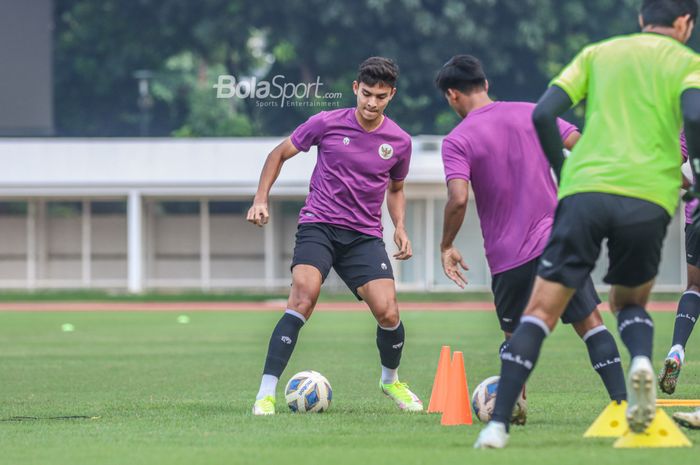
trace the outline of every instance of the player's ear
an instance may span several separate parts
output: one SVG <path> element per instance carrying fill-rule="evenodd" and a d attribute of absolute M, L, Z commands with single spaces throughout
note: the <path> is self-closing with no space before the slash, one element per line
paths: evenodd
<path fill-rule="evenodd" d="M 690 14 L 685 14 L 687 15 L 677 17 L 674 21 L 673 27 L 677 32 L 679 39 L 685 43 L 689 39 L 692 32 L 692 26 L 693 28 L 692 20 Z"/>
<path fill-rule="evenodd" d="M 489 81 L 487 80 L 485 80 L 484 89 L 484 90 L 487 94 L 489 91 Z"/>
<path fill-rule="evenodd" d="M 357 81 L 353 81 L 353 86 L 352 86 L 354 94 L 357 95 L 359 90 L 359 83 Z"/>
<path fill-rule="evenodd" d="M 394 96 L 396 94 L 397 88 L 395 87 L 393 87 L 391 91 L 389 96 L 389 100 L 391 100 Z"/>

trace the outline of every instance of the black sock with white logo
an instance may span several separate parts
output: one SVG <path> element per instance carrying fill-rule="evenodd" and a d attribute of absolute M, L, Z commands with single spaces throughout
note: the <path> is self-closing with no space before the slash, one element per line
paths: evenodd
<path fill-rule="evenodd" d="M 383 328 L 377 325 L 376 341 L 380 356 L 381 364 L 383 367 L 394 370 L 398 368 L 400 363 L 403 348 L 404 344 L 405 334 L 403 323 L 399 322 L 397 326 L 393 328 Z"/>
<path fill-rule="evenodd" d="M 697 321 L 700 315 L 700 294 L 690 291 L 683 294 L 679 302 L 675 321 L 672 346 L 678 345 L 685 347 Z"/>
<path fill-rule="evenodd" d="M 279 378 L 285 369 L 292 354 L 297 341 L 300 330 L 305 323 L 304 317 L 300 314 L 292 310 L 287 310 L 277 324 L 270 338 L 263 374 L 267 375 L 271 375 Z"/>
<path fill-rule="evenodd" d="M 653 322 L 650 316 L 645 309 L 640 306 L 635 306 L 631 305 L 623 308 L 619 311 L 617 316 L 619 333 L 623 342 L 629 351 L 631 357 L 644 356 L 651 359 L 652 355 L 653 341 Z"/>
<path fill-rule="evenodd" d="M 626 385 L 619 352 L 615 341 L 612 335 L 605 326 L 599 326 L 587 332 L 583 337 L 583 339 L 587 346 L 590 360 L 593 367 L 603 381 L 611 400 L 619 402 L 626 399 Z"/>
<path fill-rule="evenodd" d="M 514 407 L 523 387 L 536 363 L 544 340 L 549 333 L 549 329 L 542 319 L 531 316 L 524 316 L 501 354 L 502 365 L 492 421 L 504 423 L 508 429 Z"/>

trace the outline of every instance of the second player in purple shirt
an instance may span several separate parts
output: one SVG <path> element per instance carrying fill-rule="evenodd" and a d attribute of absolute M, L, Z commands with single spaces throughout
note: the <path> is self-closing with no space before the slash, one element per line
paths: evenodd
<path fill-rule="evenodd" d="M 448 193 L 441 246 L 441 258 L 445 274 L 462 288 L 468 283 L 463 273 L 468 268 L 454 242 L 465 217 L 470 184 L 474 192 L 484 240 L 484 245 L 492 276 L 492 287 L 498 319 L 507 340 L 501 345 L 501 358 L 512 357 L 509 339 L 518 324 L 528 318 L 522 316 L 532 290 L 539 260 L 551 230 L 557 204 L 556 187 L 548 162 L 539 143 L 532 120 L 533 104 L 520 102 L 493 102 L 488 94 L 488 83 L 480 62 L 471 55 L 457 55 L 448 61 L 439 72 L 436 83 L 450 106 L 463 119 L 445 139 L 442 150 Z M 616 343 L 602 321 L 596 305 L 600 302 L 590 278 L 574 295 L 562 317 L 563 322 L 570 323 L 586 344 L 592 366 L 601 378 L 611 399 L 618 402 L 626 398 L 625 382 Z M 559 119 L 559 132 L 567 148 L 571 148 L 579 136 L 577 128 Z M 520 411 L 510 419 L 514 423 L 524 424 L 524 412 Z"/>

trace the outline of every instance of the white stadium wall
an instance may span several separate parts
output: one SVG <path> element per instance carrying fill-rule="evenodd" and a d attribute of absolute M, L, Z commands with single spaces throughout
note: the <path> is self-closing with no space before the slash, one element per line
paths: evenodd
<path fill-rule="evenodd" d="M 195 289 L 287 289 L 290 280 L 289 267 L 293 251 L 297 215 L 308 189 L 308 181 L 315 162 L 315 153 L 300 154 L 287 163 L 272 193 L 271 224 L 261 229 L 246 223 L 245 218 L 265 156 L 279 141 L 275 139 L 139 140 L 0 139 L 0 237 L 0 288 L 115 288 L 139 292 L 150 289 L 180 288 Z M 408 290 L 459 290 L 442 274 L 438 245 L 441 233 L 445 193 L 438 137 L 416 137 L 410 174 L 406 182 L 408 231 L 413 243 L 414 257 L 406 262 L 393 262 L 398 288 Z M 469 266 L 469 290 L 484 290 L 490 287 L 490 276 L 483 252 L 483 243 L 472 195 L 465 224 L 456 241 Z M 678 213 L 669 227 L 657 290 L 680 290 L 684 284 L 685 268 L 682 220 Z M 390 253 L 394 250 L 392 222 L 384 212 L 385 239 Z M 594 273 L 596 283 L 601 284 L 607 254 L 603 251 L 598 269 Z M 344 284 L 332 272 L 325 285 L 342 290 Z"/>

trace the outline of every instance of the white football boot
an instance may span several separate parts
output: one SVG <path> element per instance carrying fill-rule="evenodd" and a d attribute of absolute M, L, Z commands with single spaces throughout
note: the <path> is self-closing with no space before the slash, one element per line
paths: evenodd
<path fill-rule="evenodd" d="M 654 418 L 656 413 L 656 380 L 650 360 L 644 356 L 637 356 L 632 359 L 628 375 L 628 405 L 626 413 L 627 422 L 631 431 L 635 433 L 641 433 L 650 425 Z"/>
<path fill-rule="evenodd" d="M 505 424 L 498 422 L 491 421 L 487 425 L 480 433 L 474 445 L 474 449 L 501 449 L 506 447 L 510 435 L 507 433 Z"/>
<path fill-rule="evenodd" d="M 673 414 L 673 418 L 676 422 L 682 426 L 692 429 L 700 429 L 700 409 L 698 409 L 693 412 L 677 412 Z"/>

